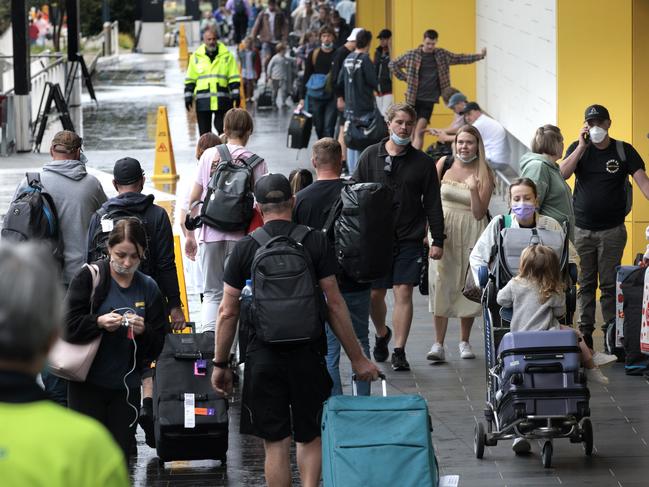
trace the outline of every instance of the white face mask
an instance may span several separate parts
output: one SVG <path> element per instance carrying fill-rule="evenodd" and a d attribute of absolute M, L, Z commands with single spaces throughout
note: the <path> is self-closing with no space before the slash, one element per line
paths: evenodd
<path fill-rule="evenodd" d="M 461 162 L 465 164 L 469 164 L 475 160 L 477 159 L 477 154 L 472 155 L 465 159 L 460 155 L 458 153 L 457 157 Z"/>
<path fill-rule="evenodd" d="M 139 262 L 133 265 L 129 268 L 127 268 L 123 266 L 112 260 L 111 259 L 110 263 L 113 269 L 117 274 L 124 275 L 129 275 L 134 274 L 137 270 L 139 266 Z"/>
<path fill-rule="evenodd" d="M 606 130 L 602 128 L 597 126 L 594 126 L 589 129 L 589 136 L 593 143 L 597 144 L 602 142 L 605 138 L 607 134 Z"/>

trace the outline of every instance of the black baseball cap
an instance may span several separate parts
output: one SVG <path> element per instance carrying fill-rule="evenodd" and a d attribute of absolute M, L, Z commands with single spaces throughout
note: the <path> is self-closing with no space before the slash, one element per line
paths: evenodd
<path fill-rule="evenodd" d="M 255 185 L 254 192 L 255 199 L 261 204 L 270 203 L 280 203 L 288 200 L 292 197 L 292 193 L 289 181 L 284 175 L 271 173 L 260 178 Z"/>
<path fill-rule="evenodd" d="M 377 37 L 377 39 L 388 39 L 392 37 L 392 32 L 388 29 L 384 29 L 380 31 Z"/>
<path fill-rule="evenodd" d="M 610 116 L 608 111 L 606 107 L 601 105 L 595 104 L 588 107 L 585 111 L 584 119 L 587 121 L 593 119 L 610 120 Z"/>
<path fill-rule="evenodd" d="M 464 108 L 460 114 L 464 114 L 474 110 L 481 111 L 481 109 L 478 103 L 476 102 L 470 102 L 466 104 Z"/>
<path fill-rule="evenodd" d="M 119 160 L 115 163 L 113 172 L 115 183 L 122 185 L 127 185 L 132 184 L 140 180 L 145 175 L 138 160 L 130 157 L 126 157 Z"/>

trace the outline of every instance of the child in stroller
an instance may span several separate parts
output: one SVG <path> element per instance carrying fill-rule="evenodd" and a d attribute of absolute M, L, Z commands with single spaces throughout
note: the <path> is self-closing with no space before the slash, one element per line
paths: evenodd
<path fill-rule="evenodd" d="M 586 370 L 587 380 L 607 385 L 608 379 L 593 362 L 592 353 L 584 341 L 580 331 L 564 325 L 560 325 L 558 319 L 565 315 L 566 308 L 565 303 L 564 284 L 561 278 L 559 261 L 555 253 L 551 248 L 541 245 L 534 245 L 526 248 L 521 255 L 519 274 L 508 282 L 497 294 L 497 303 L 505 308 L 512 308 L 510 327 L 510 332 L 527 331 L 545 331 L 555 329 L 571 330 L 577 334 L 579 347 L 581 354 L 581 360 Z"/>

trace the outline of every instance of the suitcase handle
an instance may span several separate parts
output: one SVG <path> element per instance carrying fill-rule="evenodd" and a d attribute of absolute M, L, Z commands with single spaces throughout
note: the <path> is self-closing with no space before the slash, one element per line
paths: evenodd
<path fill-rule="evenodd" d="M 173 357 L 178 360 L 195 360 L 206 359 L 212 356 L 212 353 L 203 353 L 199 351 L 195 352 L 176 352 Z"/>
<path fill-rule="evenodd" d="M 387 397 L 387 382 L 386 377 L 383 373 L 379 373 L 379 376 L 378 376 L 381 381 L 382 389 L 382 393 L 383 397 Z M 353 396 L 357 396 L 357 384 L 356 374 L 352 374 L 352 394 Z"/>

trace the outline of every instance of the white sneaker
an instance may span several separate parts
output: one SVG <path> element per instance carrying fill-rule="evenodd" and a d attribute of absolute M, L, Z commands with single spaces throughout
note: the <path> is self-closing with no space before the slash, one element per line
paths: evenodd
<path fill-rule="evenodd" d="M 460 355 L 462 359 L 474 359 L 475 355 L 473 351 L 472 350 L 471 345 L 467 342 L 464 341 L 459 343 L 459 347 Z"/>
<path fill-rule="evenodd" d="M 611 365 L 617 361 L 617 356 L 608 354 L 598 351 L 593 353 L 593 361 L 596 367 L 605 367 Z"/>
<path fill-rule="evenodd" d="M 445 362 L 445 353 L 444 348 L 442 344 L 435 342 L 426 356 L 427 360 L 438 362 Z"/>
<path fill-rule="evenodd" d="M 603 385 L 609 385 L 609 380 L 601 371 L 598 367 L 596 367 L 592 369 L 586 369 L 585 372 L 588 382 L 594 382 L 599 383 Z"/>
<path fill-rule="evenodd" d="M 531 445 L 527 439 L 523 438 L 515 438 L 512 445 L 512 450 L 517 454 L 523 454 L 531 452 Z"/>

